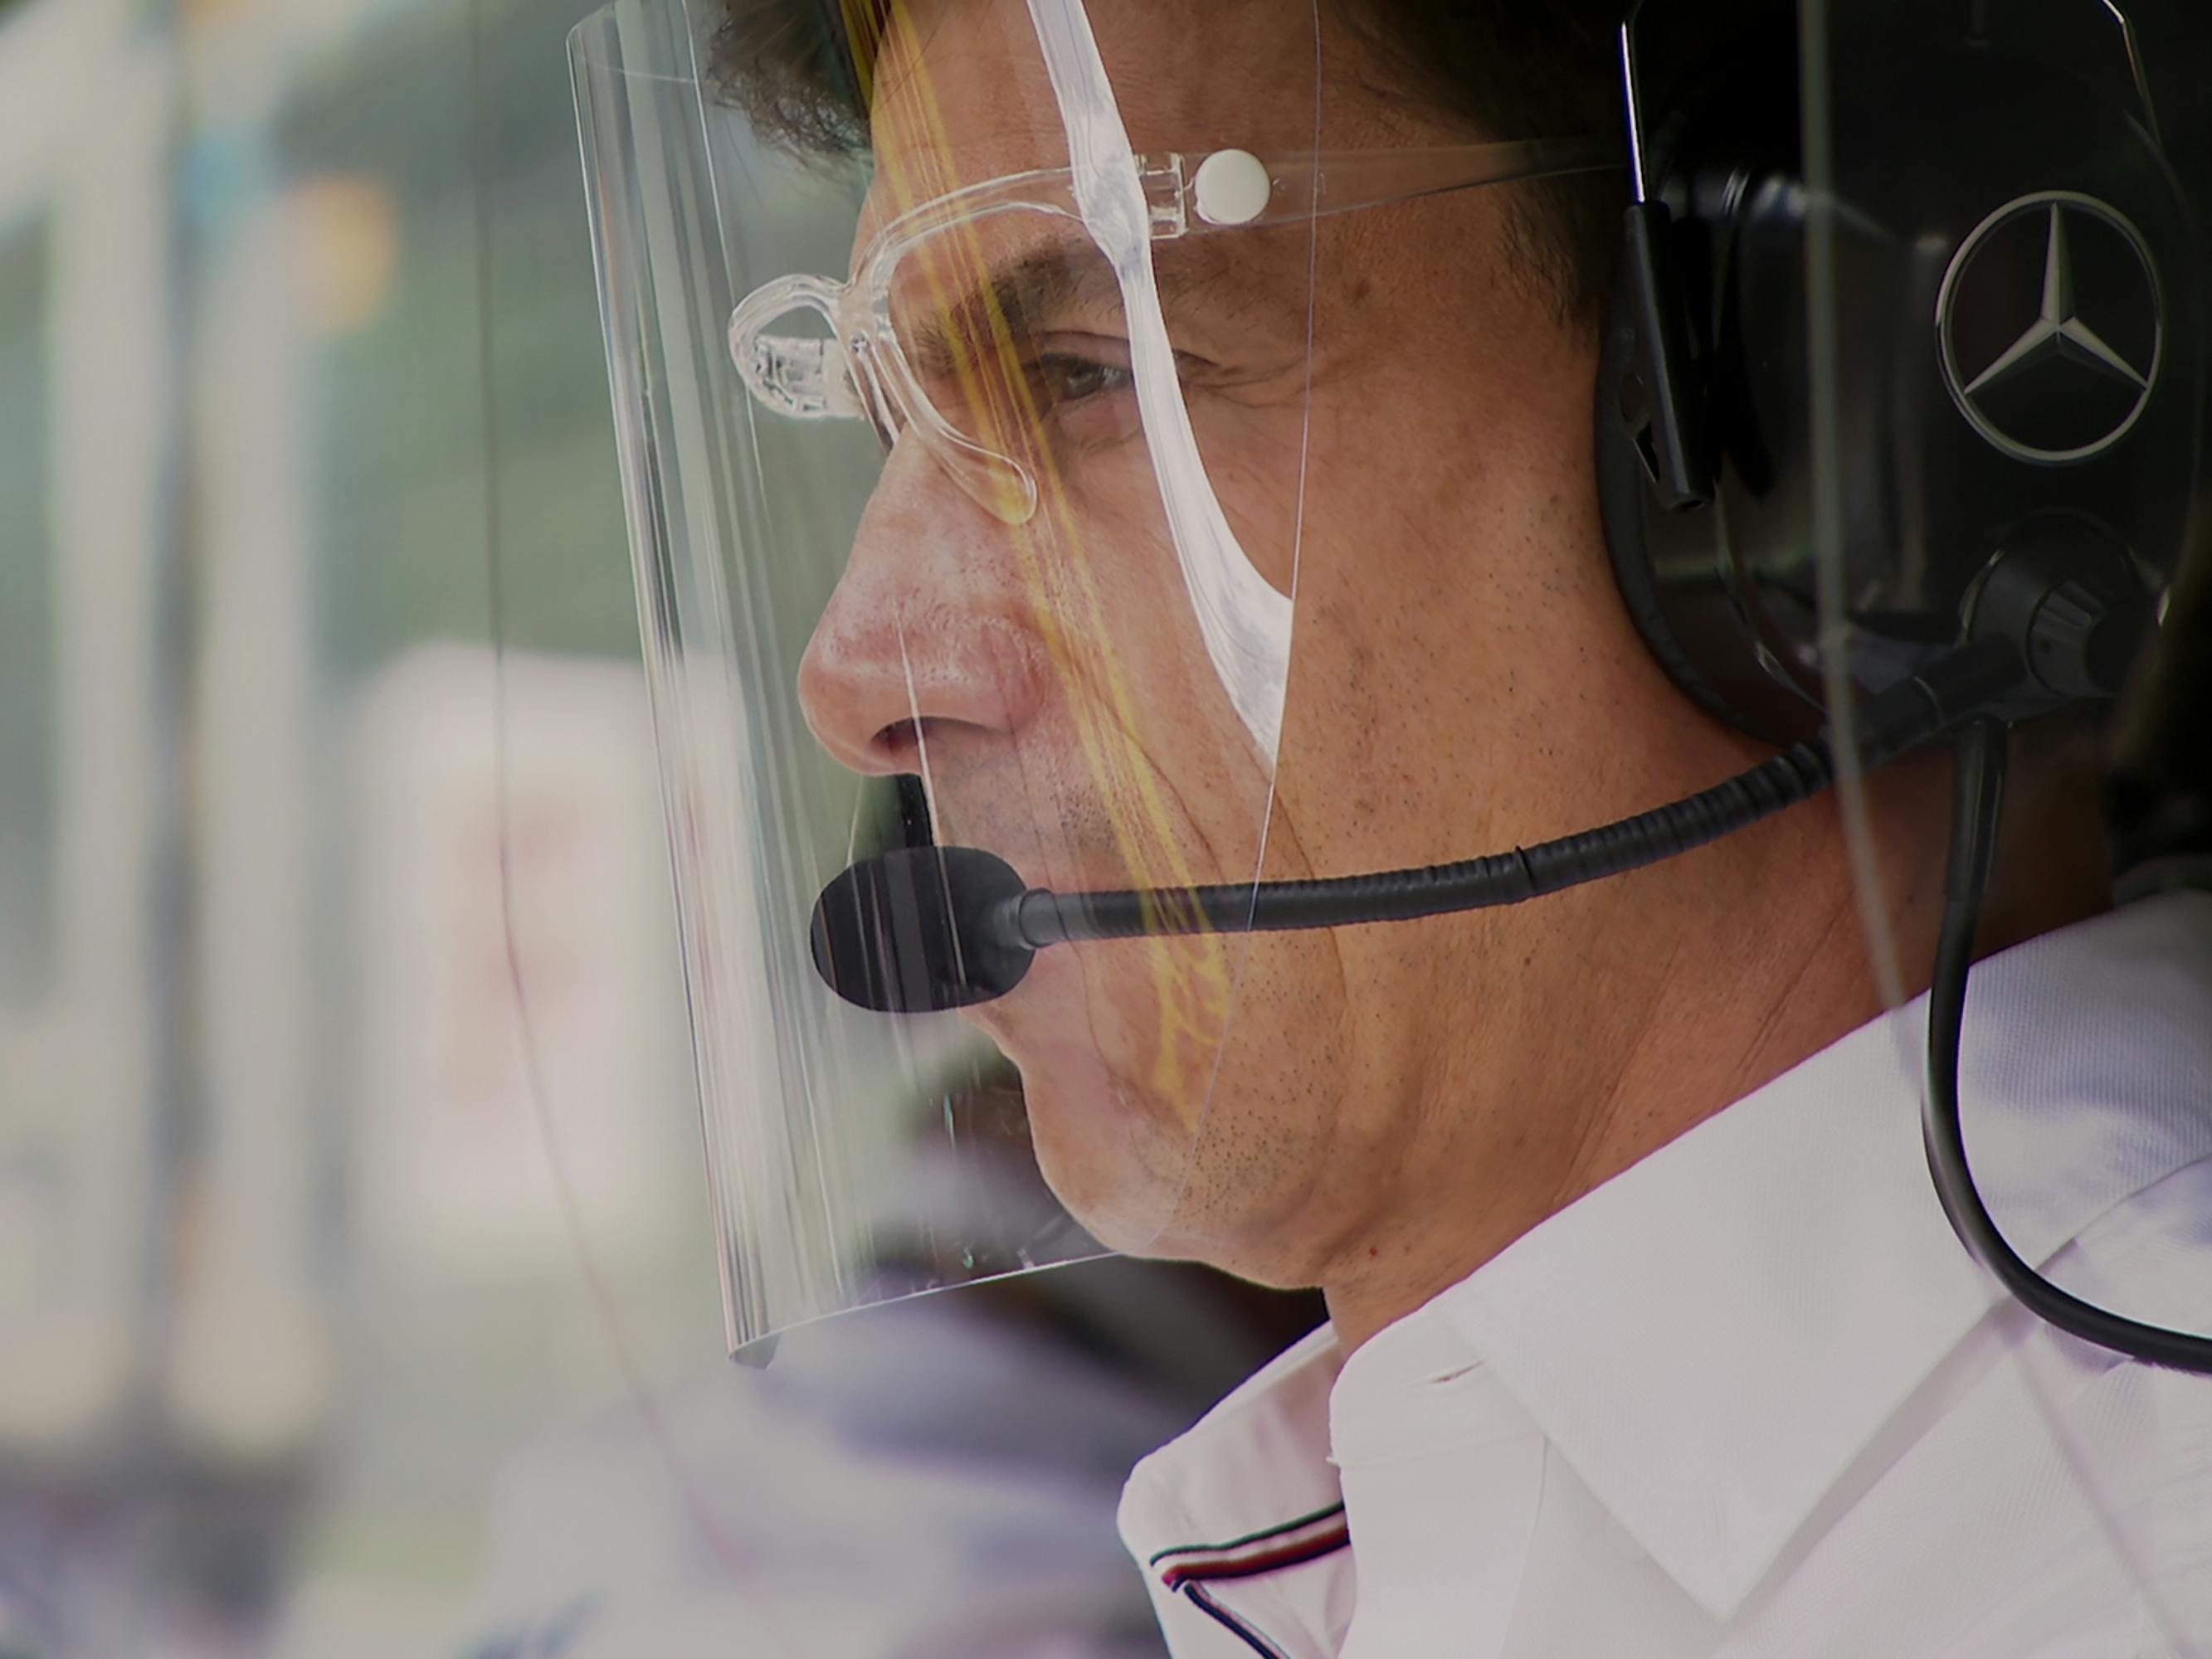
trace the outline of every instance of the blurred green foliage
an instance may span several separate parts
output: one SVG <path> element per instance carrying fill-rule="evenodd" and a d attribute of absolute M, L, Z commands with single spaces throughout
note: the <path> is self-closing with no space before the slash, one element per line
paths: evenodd
<path fill-rule="evenodd" d="M 390 300 L 368 325 L 325 342 L 312 374 L 321 660 L 340 678 L 365 670 L 428 638 L 489 638 L 491 579 L 497 574 L 503 599 L 502 640 L 509 647 L 635 656 L 637 627 L 560 17 L 541 5 L 521 28 L 455 7 L 434 8 L 329 63 L 299 91 L 277 137 L 282 167 L 302 180 L 331 175 L 374 179 L 395 198 L 400 254 Z"/>
<path fill-rule="evenodd" d="M 43 220 L 32 219 L 0 230 L 0 1008 L 30 1001 L 52 959 L 54 820 L 57 755 L 52 735 L 58 715 L 54 679 L 55 578 L 48 473 L 51 454 L 47 418 L 52 394 L 44 319 L 49 289 L 48 246 Z"/>

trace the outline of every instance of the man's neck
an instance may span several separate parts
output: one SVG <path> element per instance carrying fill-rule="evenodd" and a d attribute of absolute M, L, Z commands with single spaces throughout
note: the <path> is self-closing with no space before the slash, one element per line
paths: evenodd
<path fill-rule="evenodd" d="M 1899 769 L 1872 802 L 1887 936 L 1897 971 L 1875 972 L 1839 816 L 1832 805 L 1810 808 L 1793 856 L 1769 861 L 1780 876 L 1770 891 L 1741 893 L 1725 927 L 1678 935 L 1614 1060 L 1589 1080 L 1573 1143 L 1542 1156 L 1523 1156 L 1525 1143 L 1492 1135 L 1497 1158 L 1459 1160 L 1502 1165 L 1477 1193 L 1444 1157 L 1389 1208 L 1389 1221 L 1360 1240 L 1322 1285 L 1346 1353 L 1471 1274 L 1516 1239 L 1615 1176 L 1880 1015 L 1887 995 L 1916 994 L 1926 986 L 1942 888 L 1941 836 L 1929 836 L 1929 803 L 1948 797 L 1948 757 L 1933 754 Z M 2032 772 L 2016 793 L 1978 944 L 1984 956 L 2110 908 L 2093 795 L 2044 783 Z M 2032 845 L 2043 855 L 2033 861 L 2006 850 Z M 1545 1098 L 1537 1109 L 1567 1110 L 1569 1103 Z"/>
<path fill-rule="evenodd" d="M 1686 975 L 1674 977 L 1638 1023 L 1638 1036 L 1583 1114 L 1582 1133 L 1566 1157 L 1544 1171 L 1542 1182 L 1514 1182 L 1479 1206 L 1454 1202 L 1446 1182 L 1432 1201 L 1449 1206 L 1452 1225 L 1410 1228 L 1368 1241 L 1365 1253 L 1322 1286 L 1340 1344 L 1346 1353 L 1468 1276 L 1525 1233 L 1691 1128 L 1863 1024 L 1880 1011 L 1879 997 L 1867 974 L 1856 916 L 1847 897 L 1831 906 L 1794 964 L 1765 978 L 1765 990 L 1754 1000 L 1719 998 Z M 1741 1042 L 1724 1047 L 1714 1040 L 1721 1027 L 1742 1034 Z"/>

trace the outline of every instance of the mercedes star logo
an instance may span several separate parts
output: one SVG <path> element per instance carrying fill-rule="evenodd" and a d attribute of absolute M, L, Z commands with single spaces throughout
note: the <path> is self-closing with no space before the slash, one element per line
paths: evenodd
<path fill-rule="evenodd" d="M 2043 465 L 2089 460 L 2111 450 L 2133 429 L 2151 399 L 2162 366 L 2164 337 L 2160 284 L 2155 264 L 2142 234 L 2114 208 L 2079 192 L 2049 191 L 2021 198 L 1989 216 L 1960 246 L 1945 276 L 1938 300 L 1940 354 L 1945 383 L 1961 413 L 1988 442 L 2014 459 Z"/>

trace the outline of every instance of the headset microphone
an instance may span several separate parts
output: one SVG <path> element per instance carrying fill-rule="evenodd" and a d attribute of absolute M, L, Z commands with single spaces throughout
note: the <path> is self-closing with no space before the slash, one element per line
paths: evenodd
<path fill-rule="evenodd" d="M 853 866 L 829 884 L 816 904 L 811 929 L 812 959 L 823 981 L 847 1001 L 881 1012 L 939 1012 L 996 1000 L 1020 984 L 1037 950 L 1064 943 L 1195 933 L 1295 931 L 1404 921 L 1516 903 L 1662 861 L 1748 826 L 1824 792 L 1835 775 L 1829 741 L 1822 736 L 1698 795 L 1595 830 L 1462 863 L 1328 879 L 1071 894 L 1029 888 L 1009 864 L 981 848 L 902 848 Z M 2008 629 L 1972 640 L 1861 709 L 1856 727 L 1862 765 L 1879 766 L 2033 686 L 2022 645 Z M 2048 606 L 2014 606 L 2032 618 Z"/>

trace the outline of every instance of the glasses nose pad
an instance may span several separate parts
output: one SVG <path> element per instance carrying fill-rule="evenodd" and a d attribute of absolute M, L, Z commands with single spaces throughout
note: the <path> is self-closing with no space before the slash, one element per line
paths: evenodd
<path fill-rule="evenodd" d="M 905 403 L 898 397 L 895 377 L 884 374 L 876 359 L 874 349 L 866 334 L 856 334 L 847 344 L 845 359 L 853 394 L 874 430 L 887 461 L 902 435 L 912 424 Z"/>
<path fill-rule="evenodd" d="M 888 460 L 900 439 L 912 433 L 942 471 L 996 520 L 1010 526 L 1021 526 L 1035 516 L 1039 494 L 1032 473 L 1020 463 L 963 437 L 926 408 L 918 416 L 910 415 L 896 392 L 896 381 L 878 374 L 869 353 L 862 344 L 850 353 L 857 395 L 866 409 Z"/>
<path fill-rule="evenodd" d="M 1012 528 L 1025 525 L 1035 516 L 1040 499 L 1034 474 L 1021 462 L 964 436 L 925 404 L 910 411 L 896 394 L 896 380 L 878 378 L 864 353 L 856 360 L 864 387 L 862 397 L 885 413 L 878 419 L 878 433 L 885 439 L 887 457 L 894 442 L 909 433 L 921 441 L 939 469 L 992 517 Z"/>
<path fill-rule="evenodd" d="M 936 447 L 940 463 L 965 492 L 996 520 L 1012 528 L 1026 525 L 1036 515 L 1040 495 L 1033 474 L 1020 463 L 955 437 Z"/>

